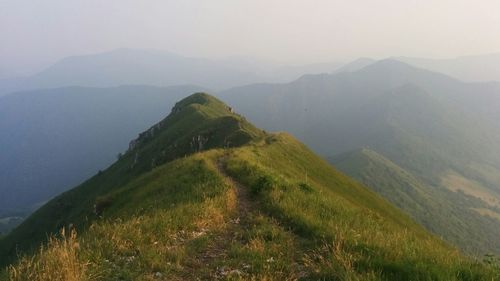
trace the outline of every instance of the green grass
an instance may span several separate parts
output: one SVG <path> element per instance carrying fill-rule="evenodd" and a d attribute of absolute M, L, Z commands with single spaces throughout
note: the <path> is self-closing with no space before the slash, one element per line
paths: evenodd
<path fill-rule="evenodd" d="M 492 265 L 478 263 L 463 256 L 459 252 L 425 230 L 396 208 L 371 191 L 338 172 L 288 134 L 265 134 L 248 123 L 240 116 L 232 114 L 225 105 L 205 94 L 197 94 L 180 102 L 154 134 L 143 134 L 137 145 L 108 169 L 80 186 L 51 201 L 0 242 L 4 265 L 13 262 L 0 278 L 14 280 L 203 280 L 489 280 L 500 277 Z M 201 151 L 190 146 L 193 137 L 200 135 L 209 139 Z M 72 227 L 80 236 L 62 236 L 57 234 L 61 227 Z M 168 153 L 153 165 L 151 160 L 171 146 L 173 155 Z M 11 249 L 21 249 L 23 254 L 17 259 Z M 53 235 L 48 244 L 44 243 L 47 232 Z M 41 244 L 46 245 L 37 251 L 29 250 Z M 98 214 L 94 214 L 94 204 L 99 206 Z M 136 152 L 143 156 L 134 162 Z"/>
<path fill-rule="evenodd" d="M 491 272 L 483 271 L 483 267 L 462 257 L 458 251 L 427 232 L 399 211 L 370 191 L 337 172 L 295 140 L 287 135 L 277 135 L 273 143 L 263 147 L 243 148 L 233 152 L 234 158 L 229 159 L 228 168 L 234 177 L 239 179 L 248 186 L 257 186 L 263 184 L 268 187 L 260 189 L 258 196 L 263 202 L 268 214 L 278 219 L 296 234 L 317 244 L 309 255 L 309 263 L 315 273 L 313 279 L 331 278 L 336 275 L 338 280 L 486 280 L 499 276 Z M 313 190 L 303 190 L 300 186 L 306 180 L 305 175 L 306 171 L 308 184 Z"/>
<path fill-rule="evenodd" d="M 371 149 L 363 149 L 327 159 L 343 172 L 364 184 L 410 215 L 416 221 L 430 231 L 442 237 L 468 254 L 480 256 L 485 253 L 500 251 L 495 243 L 483 243 L 483 241 L 493 241 L 498 238 L 495 234 L 500 232 L 499 224 L 494 221 L 489 217 L 483 216 L 472 209 L 463 208 L 463 206 L 470 206 L 478 209 L 491 207 L 480 200 L 471 197 L 465 198 L 462 194 L 451 192 L 443 188 L 428 185 L 412 174 Z M 484 231 L 477 232 L 478 228 Z"/>
<path fill-rule="evenodd" d="M 483 90 L 468 90 L 464 85 L 391 61 L 382 61 L 358 72 L 331 75 L 307 76 L 287 84 L 274 84 L 252 85 L 233 89 L 219 94 L 243 112 L 258 125 L 291 132 L 322 156 L 329 157 L 369 147 L 399 167 L 395 170 L 380 159 L 367 159 L 380 163 L 381 167 L 369 166 L 363 159 L 350 159 L 349 169 L 358 168 L 350 176 L 362 173 L 363 179 L 356 177 L 392 202 L 398 202 L 404 210 L 435 233 L 442 236 L 468 254 L 482 256 L 490 251 L 500 256 L 500 221 L 474 214 L 471 208 L 488 208 L 487 204 L 479 202 L 472 196 L 458 192 L 446 192 L 441 180 L 451 171 L 476 184 L 479 188 L 500 200 L 499 190 L 500 182 L 500 132 L 497 125 L 498 121 L 473 110 L 471 105 L 462 98 L 473 97 Z M 432 198 L 437 209 L 413 200 L 413 179 L 429 188 L 430 192 L 425 191 L 425 197 Z M 403 170 L 411 174 L 412 179 L 396 170 Z M 409 184 L 411 189 L 405 194 L 406 188 Z M 387 172 L 382 167 L 387 167 L 392 170 Z M 397 75 L 386 75 L 388 71 Z M 390 178 L 393 173 L 398 178 Z"/>
<path fill-rule="evenodd" d="M 194 145 L 192 139 L 203 138 L 203 150 L 220 147 L 228 147 L 245 144 L 253 139 L 258 139 L 262 137 L 263 133 L 248 122 L 242 117 L 230 112 L 230 108 L 218 100 L 206 94 L 198 93 L 183 100 L 174 106 L 173 113 L 157 124 L 140 135 L 134 147 L 123 154 L 117 162 L 104 171 L 99 173 L 81 185 L 72 190 L 64 193 L 47 203 L 7 236 L 0 241 L 0 265 L 5 265 L 19 252 L 34 250 L 43 241 L 51 234 L 57 233 L 61 228 L 73 226 L 79 230 L 88 228 L 94 220 L 99 219 L 99 213 L 94 212 L 95 207 L 114 194 L 122 190 L 127 184 L 157 167 L 176 159 L 192 155 L 200 150 L 198 144 Z M 187 177 L 193 176 L 187 173 Z"/>

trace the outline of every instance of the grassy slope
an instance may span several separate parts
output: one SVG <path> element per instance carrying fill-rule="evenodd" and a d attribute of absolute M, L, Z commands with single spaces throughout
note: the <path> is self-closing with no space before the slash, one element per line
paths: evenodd
<path fill-rule="evenodd" d="M 372 192 L 336 171 L 292 137 L 285 134 L 265 135 L 238 116 L 230 113 L 224 105 L 206 95 L 195 95 L 178 104 L 182 110 L 168 117 L 159 132 L 152 137 L 142 139 L 138 147 L 128 152 L 110 168 L 81 186 L 54 199 L 1 242 L 4 247 L 17 241 L 30 242 L 28 236 L 53 231 L 70 223 L 76 224 L 81 237 L 71 236 L 62 242 L 55 241 L 33 259 L 22 259 L 9 271 L 16 280 L 51 280 L 34 275 L 43 271 L 53 279 L 71 280 L 67 276 L 77 276 L 74 280 L 150 280 L 166 278 L 170 280 L 214 279 L 243 280 L 382 280 L 494 280 L 494 272 L 461 256 L 458 252 L 424 230 L 405 215 Z M 188 141 L 201 132 L 216 139 L 223 134 L 223 142 L 214 142 L 202 152 L 196 153 L 179 141 L 184 138 Z M 168 141 L 173 133 L 186 130 L 176 138 L 176 148 L 187 148 L 173 158 L 163 158 L 153 166 L 150 158 L 153 152 L 163 155 L 162 150 L 173 144 Z M 216 120 L 224 120 L 228 117 L 237 121 L 238 127 L 224 126 L 215 131 L 206 132 Z M 98 201 L 102 208 L 99 218 L 93 214 L 92 205 Z M 221 149 L 228 139 L 240 142 L 232 148 Z M 134 166 L 135 154 L 144 155 Z M 178 122 L 186 122 L 193 117 L 190 123 L 177 127 Z M 185 116 L 175 120 L 177 113 Z M 63 211 L 60 204 L 68 203 Z M 58 262 L 63 255 L 65 263 Z"/>
<path fill-rule="evenodd" d="M 429 230 L 437 234 L 468 252 L 474 254 L 479 252 L 500 251 L 491 245 L 484 246 L 480 241 L 496 239 L 495 233 L 499 231 L 497 224 L 491 216 L 480 216 L 475 210 L 457 207 L 453 200 L 461 205 L 480 207 L 485 205 L 481 200 L 472 198 L 464 199 L 462 195 L 450 192 L 442 188 L 432 187 L 423 183 L 410 173 L 383 156 L 372 150 L 366 148 L 327 159 L 337 168 L 371 188 L 395 205 L 403 210 L 419 223 L 423 225 Z M 478 233 L 476 229 L 483 229 L 484 231 Z"/>
<path fill-rule="evenodd" d="M 135 148 L 126 152 L 119 160 L 105 171 L 96 175 L 78 187 L 62 194 L 51 201 L 41 208 L 0 242 L 0 264 L 4 263 L 12 257 L 16 251 L 29 249 L 37 246 L 42 240 L 46 239 L 47 233 L 53 233 L 63 227 L 67 227 L 71 224 L 83 228 L 88 227 L 92 221 L 98 217 L 94 211 L 94 206 L 108 205 L 110 192 L 121 188 L 133 179 L 161 164 L 196 152 L 200 146 L 192 141 L 200 136 L 204 141 L 204 149 L 242 144 L 254 138 L 258 138 L 262 132 L 251 125 L 241 117 L 231 113 L 228 107 L 221 102 L 205 94 L 195 94 L 176 104 L 172 114 L 140 135 L 136 142 Z"/>
<path fill-rule="evenodd" d="M 493 208 L 464 193 L 477 194 L 477 190 L 495 200 L 499 200 L 500 134 L 496 119 L 490 116 L 494 109 L 497 91 L 489 90 L 487 85 L 461 83 L 442 75 L 411 67 L 395 61 L 385 60 L 373 64 L 361 70 L 350 73 L 340 73 L 333 75 L 309 75 L 288 84 L 265 84 L 251 85 L 233 89 L 220 93 L 221 97 L 245 113 L 247 117 L 258 125 L 270 130 L 284 130 L 290 132 L 317 152 L 326 157 L 357 150 L 363 147 L 370 147 L 413 175 L 414 178 L 437 191 L 428 193 L 426 197 L 431 197 L 452 216 L 444 222 L 434 219 L 438 216 L 426 215 L 439 234 L 445 234 L 448 241 L 460 242 L 456 246 L 470 253 L 482 255 L 489 252 L 500 254 L 500 221 L 470 211 L 474 209 L 485 208 L 500 214 L 500 207 Z M 384 182 L 378 190 L 385 187 L 389 178 L 375 176 L 373 182 Z M 410 199 L 411 194 L 403 195 L 404 189 L 391 196 Z M 447 192 L 442 189 L 456 190 L 461 189 L 466 192 Z M 462 188 L 465 182 L 468 190 Z M 386 197 L 394 202 L 396 198 Z M 416 204 L 410 208 L 420 208 Z M 472 180 L 474 185 L 466 184 Z"/>
<path fill-rule="evenodd" d="M 237 180 L 254 189 L 264 182 L 271 182 L 270 187 L 257 194 L 266 211 L 301 237 L 317 243 L 306 250 L 306 263 L 314 269 L 310 276 L 314 281 L 322 278 L 336 280 L 331 276 L 336 276 L 338 280 L 460 280 L 470 273 L 473 279 L 474 271 L 466 261 L 461 258 L 457 251 L 431 235 L 381 198 L 333 169 L 296 140 L 287 135 L 278 135 L 272 144 L 261 147 L 250 147 L 236 151 L 228 163 L 228 169 Z M 315 254 L 320 256 L 310 260 L 310 256 Z M 323 241 L 328 244 L 320 246 Z M 307 181 L 304 175 L 307 171 Z M 464 268 L 462 262 L 468 265 Z"/>

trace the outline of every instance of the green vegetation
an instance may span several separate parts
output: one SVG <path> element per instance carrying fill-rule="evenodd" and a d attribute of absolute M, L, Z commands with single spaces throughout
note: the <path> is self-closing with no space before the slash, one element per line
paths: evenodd
<path fill-rule="evenodd" d="M 476 254 L 500 251 L 495 245 L 484 245 L 481 241 L 497 239 L 496 233 L 500 233 L 499 224 L 495 223 L 495 218 L 491 210 L 486 208 L 485 203 L 477 198 L 464 198 L 462 194 L 453 193 L 445 189 L 429 186 L 410 173 L 378 153 L 370 149 L 366 148 L 327 159 L 338 169 L 369 187 L 392 203 L 406 212 L 416 221 L 428 229 L 470 253 Z M 477 206 L 470 209 L 462 208 L 463 205 L 468 206 Z M 484 230 L 478 233 L 476 229 Z M 455 202 L 459 202 L 458 207 Z M 480 215 L 484 213 L 489 215 Z"/>
<path fill-rule="evenodd" d="M 135 179 L 161 165 L 175 159 L 184 157 L 199 151 L 201 145 L 204 150 L 219 147 L 229 147 L 242 144 L 246 141 L 259 138 L 263 135 L 262 131 L 258 130 L 239 116 L 231 113 L 230 108 L 214 98 L 204 94 L 195 94 L 176 104 L 171 114 L 163 120 L 140 135 L 138 139 L 132 142 L 129 150 L 123 154 L 122 158 L 106 170 L 99 173 L 81 185 L 55 198 L 42 207 L 0 242 L 0 264 L 6 264 L 17 252 L 37 248 L 41 241 L 45 240 L 48 233 L 56 233 L 62 228 L 71 226 L 79 228 L 88 228 L 94 220 L 100 217 L 99 207 L 103 201 L 109 200 L 117 190 L 121 190 L 126 184 Z"/>
<path fill-rule="evenodd" d="M 500 256 L 500 222 L 496 214 L 500 214 L 500 162 L 499 89 L 495 83 L 464 83 L 443 75 L 412 67 L 392 59 L 375 62 L 359 70 L 332 74 L 306 75 L 290 83 L 250 85 L 227 90 L 219 94 L 223 99 L 236 107 L 257 125 L 269 130 L 283 130 L 291 133 L 323 157 L 335 157 L 368 147 L 384 159 L 361 152 L 361 158 L 353 155 L 344 161 L 342 170 L 359 180 L 395 204 L 437 235 L 441 236 L 468 254 L 481 257 L 489 252 Z"/>
<path fill-rule="evenodd" d="M 26 255 L 15 260 L 0 277 L 9 280 L 215 280 L 494 280 L 500 277 L 494 266 L 471 260 L 415 223 L 407 216 L 371 191 L 338 172 L 288 134 L 266 134 L 254 127 L 217 100 L 205 94 L 195 94 L 179 103 L 157 129 L 149 130 L 110 168 L 81 185 L 51 201 L 0 242 L 0 253 L 13 257 L 12 248 L 23 248 Z M 45 232 L 53 235 L 41 250 L 30 253 L 29 242 L 36 248 L 44 240 Z M 192 145 L 194 140 L 202 140 L 203 145 Z M 63 226 L 68 229 L 63 236 L 59 231 Z"/>

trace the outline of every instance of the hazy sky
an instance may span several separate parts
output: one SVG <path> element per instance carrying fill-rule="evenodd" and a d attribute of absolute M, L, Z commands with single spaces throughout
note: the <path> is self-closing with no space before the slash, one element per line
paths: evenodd
<path fill-rule="evenodd" d="M 99 52 L 122 47 L 162 49 L 190 56 L 216 57 L 231 56 L 247 56 L 294 63 L 346 60 L 363 56 L 379 58 L 390 56 L 449 57 L 464 55 L 500 52 L 500 0 L 323 0 L 178 0 L 174 1 L 162 0 L 0 0 L 0 72 L 19 72 L 45 66 L 65 56 Z"/>

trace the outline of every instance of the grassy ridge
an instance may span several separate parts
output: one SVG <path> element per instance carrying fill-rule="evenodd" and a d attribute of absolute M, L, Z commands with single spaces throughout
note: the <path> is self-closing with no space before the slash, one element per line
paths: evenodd
<path fill-rule="evenodd" d="M 493 280 L 500 277 L 493 268 L 461 256 L 458 251 L 429 233 L 379 196 L 338 172 L 288 134 L 266 134 L 254 127 L 217 100 L 205 94 L 196 94 L 179 103 L 157 129 L 146 131 L 114 165 L 82 185 L 50 202 L 0 243 L 1 254 L 23 245 L 27 254 L 16 260 L 0 277 L 7 280 L 195 280 L 389 280 Z M 40 245 L 46 232 L 55 234 L 39 251 L 29 252 L 28 244 Z M 203 141 L 203 148 L 192 144 L 194 139 Z M 56 234 L 61 227 L 66 227 L 65 235 Z"/>
<path fill-rule="evenodd" d="M 153 280 L 161 277 L 169 280 L 204 279 L 245 280 L 494 280 L 495 276 L 493 270 L 462 257 L 458 252 L 427 232 L 393 207 L 369 191 L 334 170 L 289 136 L 281 135 L 271 137 L 269 145 L 262 142 L 229 151 L 214 150 L 173 161 L 154 169 L 109 195 L 113 203 L 103 213 L 103 218 L 96 221 L 77 238 L 78 250 L 71 253 L 84 277 L 74 280 Z M 54 255 L 67 241 L 57 246 L 50 244 L 43 254 L 34 259 L 35 267 L 30 259 L 21 260 L 16 266 L 19 277 L 12 280 L 28 280 L 21 274 L 43 264 L 53 277 L 64 272 L 57 270 L 52 261 L 60 255 Z M 238 211 L 242 199 L 237 197 L 233 179 L 249 190 L 247 212 Z M 227 178 L 218 168 L 220 160 L 232 178 Z M 308 174 L 307 184 L 301 170 L 306 168 L 315 170 Z M 65 254 L 71 251 L 72 245 L 68 244 Z M 296 162 L 299 155 L 305 156 Z"/>
<path fill-rule="evenodd" d="M 61 228 L 72 226 L 80 230 L 88 228 L 94 220 L 100 217 L 101 209 L 107 207 L 110 195 L 120 190 L 131 181 L 159 166 L 170 161 L 193 154 L 200 150 L 205 150 L 218 147 L 229 147 L 243 144 L 254 139 L 261 137 L 263 133 L 247 122 L 242 117 L 231 112 L 230 108 L 218 100 L 206 94 L 198 93 L 185 98 L 174 107 L 171 114 L 157 124 L 139 135 L 127 152 L 119 156 L 119 160 L 106 170 L 99 173 L 81 185 L 72 190 L 64 193 L 47 203 L 7 236 L 0 241 L 0 265 L 5 265 L 15 257 L 17 252 L 29 251 L 34 249 L 51 234 L 57 233 Z"/>
<path fill-rule="evenodd" d="M 260 195 L 268 211 L 293 229 L 301 236 L 314 241 L 328 241 L 323 247 L 315 248 L 313 252 L 320 255 L 312 265 L 317 273 L 311 275 L 318 279 L 338 277 L 338 280 L 483 280 L 494 277 L 482 271 L 481 266 L 475 265 L 461 256 L 458 252 L 414 223 L 409 218 L 377 196 L 332 169 L 316 156 L 290 137 L 281 135 L 276 138 L 276 142 L 263 148 L 238 151 L 229 163 L 230 171 L 249 186 L 258 186 L 267 181 L 268 185 Z M 309 170 L 306 184 L 305 174 Z"/>

